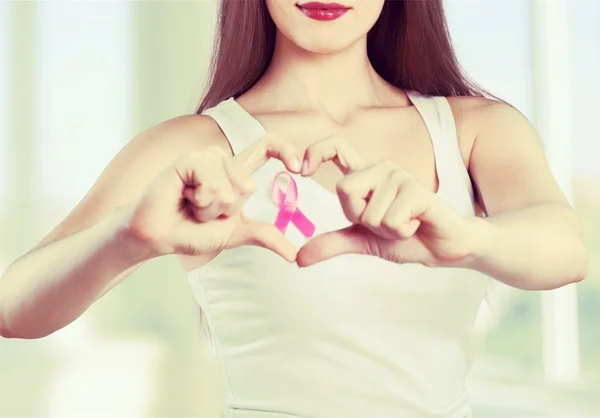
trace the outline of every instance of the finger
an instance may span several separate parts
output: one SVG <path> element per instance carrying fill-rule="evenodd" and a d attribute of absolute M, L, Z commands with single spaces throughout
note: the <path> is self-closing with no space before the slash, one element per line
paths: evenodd
<path fill-rule="evenodd" d="M 345 175 L 360 169 L 366 167 L 368 163 L 358 153 L 343 137 L 335 136 L 317 142 L 308 147 L 305 152 L 303 166 L 301 174 L 308 176 L 314 174 L 323 162 L 331 161 L 336 164 Z"/>
<path fill-rule="evenodd" d="M 389 178 L 377 187 L 374 190 L 360 218 L 360 223 L 373 232 L 383 237 L 390 239 L 394 238 L 392 235 L 388 234 L 385 228 L 382 228 L 381 224 L 385 215 L 394 201 L 399 191 L 399 183 L 390 178 Z"/>
<path fill-rule="evenodd" d="M 425 211 L 427 207 L 427 198 L 419 186 L 415 181 L 410 181 L 403 184 L 395 200 L 390 206 L 381 223 L 382 228 L 389 234 L 398 239 L 405 239 L 411 237 L 415 234 L 421 223 L 417 217 Z"/>
<path fill-rule="evenodd" d="M 228 178 L 225 173 L 216 174 L 210 182 L 197 186 L 192 190 L 189 188 L 184 189 L 184 195 L 188 200 L 192 206 L 192 210 L 197 220 L 201 222 L 206 222 L 217 218 L 229 212 L 236 199 L 236 195 Z"/>
<path fill-rule="evenodd" d="M 336 191 L 344 214 L 349 221 L 354 224 L 358 224 L 367 204 L 367 199 L 374 185 L 372 179 L 357 177 L 352 177 L 348 176 L 339 181 L 336 186 Z"/>
<path fill-rule="evenodd" d="M 347 175 L 338 182 L 336 189 L 343 211 L 349 221 L 353 223 L 361 223 L 361 219 L 367 205 L 368 201 L 372 198 L 372 194 L 379 185 L 389 177 L 389 170 L 382 164 L 376 164 Z"/>
<path fill-rule="evenodd" d="M 223 166 L 235 194 L 235 199 L 228 211 L 224 213 L 227 217 L 239 211 L 256 190 L 257 187 L 255 181 L 246 172 L 241 166 L 233 162 L 232 159 L 226 159 Z"/>
<path fill-rule="evenodd" d="M 208 187 L 204 186 L 201 192 L 201 186 L 196 186 L 192 187 L 186 186 L 183 190 L 183 197 L 186 198 L 191 205 L 198 209 L 205 209 L 215 201 L 218 191 L 213 184 Z"/>
<path fill-rule="evenodd" d="M 215 171 L 220 169 L 222 160 L 227 157 L 223 150 L 215 146 L 209 146 L 199 152 L 195 152 L 183 156 L 176 161 L 174 168 L 182 183 L 187 187 L 193 188 L 204 183 L 212 178 Z"/>
<path fill-rule="evenodd" d="M 255 245 L 272 251 L 281 256 L 289 262 L 295 262 L 297 251 L 293 244 L 277 229 L 273 225 L 266 223 L 251 221 L 245 221 L 240 228 L 236 229 L 230 243 L 228 244 L 228 248 L 238 247 L 244 245 Z"/>
<path fill-rule="evenodd" d="M 382 227 L 382 222 L 386 214 L 397 197 L 402 191 L 402 185 L 411 181 L 412 177 L 410 174 L 403 170 L 395 168 L 390 171 L 382 169 L 388 163 L 381 163 L 379 169 L 387 173 L 385 178 L 374 190 L 360 219 L 360 223 L 362 224 L 378 235 L 388 239 L 395 239 L 396 237 L 388 232 L 387 228 Z"/>
<path fill-rule="evenodd" d="M 299 267 L 306 267 L 331 258 L 344 254 L 371 254 L 377 251 L 374 244 L 375 240 L 371 232 L 358 225 L 353 226 L 337 231 L 330 232 L 319 235 L 307 242 L 298 252 L 296 260 Z"/>
<path fill-rule="evenodd" d="M 268 134 L 264 137 L 254 143 L 237 155 L 232 159 L 250 175 L 266 163 L 269 159 L 274 158 L 281 160 L 289 171 L 296 173 L 300 173 L 300 161 L 298 153 L 292 145 L 272 135 Z"/>

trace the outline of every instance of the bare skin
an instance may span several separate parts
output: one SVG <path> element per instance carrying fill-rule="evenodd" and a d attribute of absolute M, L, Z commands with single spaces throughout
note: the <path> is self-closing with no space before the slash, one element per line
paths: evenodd
<path fill-rule="evenodd" d="M 77 207 L 32 250 L 14 262 L 0 279 L 0 335 L 9 338 L 41 338 L 69 324 L 84 312 L 99 298 L 122 281 L 146 261 L 167 254 L 176 254 L 186 270 L 190 270 L 207 262 L 219 253 L 221 249 L 246 244 L 260 245 L 278 252 L 290 261 L 295 259 L 295 250 L 273 226 L 253 224 L 246 228 L 247 223 L 237 220 L 238 209 L 252 191 L 252 185 L 242 193 L 236 192 L 226 208 L 202 208 L 202 198 L 192 206 L 193 214 L 178 209 L 182 196 L 194 201 L 195 197 L 185 192 L 180 177 L 195 176 L 204 173 L 204 178 L 217 179 L 225 178 L 220 164 L 212 164 L 213 160 L 229 159 L 231 151 L 221 132 L 212 120 L 203 116 L 187 116 L 166 122 L 139 135 L 115 157 Z M 244 173 L 234 173 L 234 168 L 228 168 L 242 185 L 250 178 L 251 172 L 259 167 L 270 157 L 278 157 L 294 172 L 290 162 L 294 157 L 293 149 L 284 143 L 261 141 L 243 157 L 243 166 L 251 171 Z M 219 196 L 227 189 L 225 181 L 215 185 Z M 233 211 L 226 220 L 215 219 L 229 210 Z M 216 200 L 210 196 L 207 203 Z"/>
<path fill-rule="evenodd" d="M 142 196 L 161 196 L 163 189 L 172 192 L 175 183 L 161 180 L 166 172 L 174 176 L 176 161 L 210 150 L 214 158 L 230 158 L 231 151 L 221 131 L 209 117 L 192 115 L 168 121 L 139 135 L 116 156 L 78 206 L 37 246 L 11 265 L 0 280 L 0 336 L 38 339 L 66 326 L 82 314 L 99 298 L 147 260 L 166 254 L 176 254 L 188 272 L 207 262 L 221 250 L 246 242 L 267 247 L 290 259 L 295 257 L 283 238 L 271 234 L 268 242 L 259 242 L 249 233 L 243 237 L 231 237 L 231 223 L 218 221 L 214 213 L 201 217 L 223 241 L 207 243 L 214 233 L 195 242 L 191 239 L 200 219 L 184 221 L 174 210 L 181 196 L 176 192 L 170 200 L 146 199 Z M 510 285 L 526 289 L 550 289 L 580 280 L 586 275 L 587 263 L 579 222 L 549 171 L 539 139 L 524 117 L 509 106 L 481 98 L 451 98 L 450 102 L 456 121 L 460 150 L 477 192 L 479 205 L 490 216 L 476 226 L 477 245 L 456 264 L 482 271 Z M 302 159 L 306 149 L 324 138 L 341 135 L 369 165 L 385 159 L 412 176 L 429 191 L 436 190 L 437 184 L 431 140 L 423 122 L 404 92 L 383 81 L 369 64 L 366 54 L 366 37 L 356 34 L 357 41 L 340 51 L 314 54 L 279 36 L 274 56 L 266 75 L 237 101 L 280 141 L 275 147 L 291 172 L 296 172 L 291 161 L 294 153 Z M 333 191 L 343 175 L 333 163 L 323 163 L 311 176 L 326 189 Z M 299 251 L 299 264 L 307 265 L 349 249 L 341 248 L 325 254 L 318 242 Z M 248 158 L 258 168 L 266 156 L 264 148 Z M 202 163 L 187 173 L 208 175 L 207 166 Z M 271 8 L 284 7 L 296 7 L 291 3 L 271 2 Z M 164 233 L 173 229 L 168 225 L 177 225 L 178 237 Z M 315 42 L 331 38 L 318 36 Z M 168 213 L 167 217 L 151 214 Z"/>
<path fill-rule="evenodd" d="M 365 239 L 364 229 L 359 229 L 359 235 L 345 232 L 338 235 L 316 237 L 298 252 L 298 265 L 306 266 L 343 253 L 359 253 L 372 255 L 398 262 L 417 262 L 432 266 L 463 267 L 481 271 L 513 287 L 530 290 L 548 290 L 581 280 L 587 275 L 587 256 L 581 240 L 580 223 L 549 170 L 539 138 L 527 120 L 516 110 L 506 104 L 480 97 L 457 97 L 448 99 L 455 118 L 459 146 L 464 164 L 471 176 L 476 194 L 476 212 L 486 214 L 486 221 L 477 218 L 457 230 L 468 230 L 466 248 L 458 259 L 454 253 L 451 260 L 431 258 L 432 248 L 426 248 L 428 256 L 406 259 L 405 254 L 412 253 L 413 247 L 406 247 L 407 234 L 393 231 L 405 241 L 402 245 L 391 246 L 378 239 Z M 258 90 L 250 92 L 237 100 L 271 133 L 285 136 L 309 160 L 312 149 L 318 146 L 320 136 L 342 138 L 360 157 L 364 168 L 386 161 L 394 170 L 406 173 L 431 194 L 437 190 L 438 184 L 431 141 L 424 122 L 403 91 L 387 86 L 388 99 L 377 106 L 356 109 L 340 122 L 322 112 L 305 109 L 273 112 Z M 313 163 L 308 175 L 326 189 L 340 196 L 342 207 L 346 209 L 344 192 L 339 189 L 342 180 L 356 170 L 348 170 L 343 164 L 330 162 L 331 154 L 323 164 Z M 377 230 L 363 219 L 352 219 L 353 224 Z M 449 247 L 457 248 L 456 242 L 447 242 Z M 387 239 L 389 234 L 375 234 Z M 278 108 L 286 108 L 279 101 Z M 343 157 L 341 150 L 336 156 Z"/>

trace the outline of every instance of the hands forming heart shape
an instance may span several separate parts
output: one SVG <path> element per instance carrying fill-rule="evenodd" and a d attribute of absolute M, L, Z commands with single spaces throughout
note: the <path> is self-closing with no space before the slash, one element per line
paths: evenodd
<path fill-rule="evenodd" d="M 344 214 L 353 225 L 347 228 L 319 235 L 310 240 L 299 250 L 296 260 L 299 266 L 304 267 L 342 254 L 355 253 L 375 256 L 397 263 L 418 263 L 429 266 L 450 266 L 470 254 L 475 236 L 473 222 L 457 213 L 450 205 L 399 166 L 388 161 L 371 164 L 364 160 L 343 138 L 335 137 L 316 142 L 306 150 L 301 175 L 308 176 L 314 174 L 322 163 L 330 161 L 336 164 L 345 176 L 337 184 L 336 189 Z"/>
<path fill-rule="evenodd" d="M 132 227 L 164 253 L 209 254 L 245 245 L 256 245 L 266 248 L 303 267 L 343 254 L 355 253 L 375 256 L 397 263 L 419 263 L 429 266 L 450 266 L 472 253 L 474 241 L 477 236 L 475 222 L 460 215 L 449 205 L 398 165 L 385 161 L 371 164 L 364 160 L 343 138 L 335 137 L 322 140 L 310 146 L 305 152 L 302 165 L 295 149 L 288 143 L 268 135 L 233 157 L 218 147 L 210 147 L 200 152 L 183 156 L 154 181 L 153 185 L 134 207 L 132 218 Z M 257 188 L 251 175 L 272 158 L 282 161 L 289 172 L 306 176 L 314 174 L 322 163 L 330 161 L 337 165 L 344 175 L 336 187 L 342 210 L 352 226 L 341 230 L 325 233 L 312 238 L 298 251 L 273 224 L 247 219 L 240 209 Z M 178 214 L 169 202 L 182 198 L 188 214 Z"/>
<path fill-rule="evenodd" d="M 402 168 L 388 161 L 371 164 L 366 161 L 341 136 L 322 140 L 312 145 L 305 151 L 302 168 L 294 162 L 289 146 L 272 139 L 267 158 L 273 157 L 282 160 L 289 171 L 306 176 L 312 176 L 323 162 L 330 161 L 337 165 L 344 175 L 337 185 L 336 189 L 344 214 L 353 225 L 344 229 L 318 235 L 306 243 L 297 253 L 295 259 L 299 267 L 305 267 L 339 255 L 352 253 L 376 256 L 397 263 L 418 263 L 430 266 L 440 266 L 451 265 L 469 254 L 474 240 L 473 223 L 456 212 L 453 208 Z M 281 236 L 268 242 L 257 242 L 253 244 L 264 246 L 282 255 L 291 261 L 289 241 L 284 243 Z"/>

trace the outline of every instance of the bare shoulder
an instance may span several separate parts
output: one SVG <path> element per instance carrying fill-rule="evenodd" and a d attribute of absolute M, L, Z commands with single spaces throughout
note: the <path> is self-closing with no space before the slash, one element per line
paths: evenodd
<path fill-rule="evenodd" d="M 218 125 L 211 117 L 204 115 L 186 115 L 171 119 L 156 125 L 142 132 L 134 137 L 123 150 L 138 147 L 139 151 L 144 150 L 155 151 L 164 158 L 169 158 L 164 153 L 170 154 L 184 152 L 192 152 L 207 146 L 218 146 L 229 149 L 228 144 L 223 134 Z"/>
<path fill-rule="evenodd" d="M 470 160 L 475 140 L 478 134 L 482 130 L 489 129 L 493 126 L 497 126 L 505 124 L 518 124 L 529 123 L 522 114 L 512 106 L 500 101 L 483 97 L 457 96 L 459 97 L 448 97 L 447 99 L 454 115 L 460 150 L 466 167 L 470 166 Z"/>
<path fill-rule="evenodd" d="M 154 126 L 137 135 L 123 147 L 119 153 L 112 159 L 80 202 L 57 227 L 48 234 L 37 246 L 42 246 L 90 226 L 112 211 L 133 202 L 153 179 L 183 154 L 195 152 L 207 146 L 220 146 L 230 152 L 227 141 L 217 125 L 210 117 L 202 115 L 186 115 L 169 120 Z"/>

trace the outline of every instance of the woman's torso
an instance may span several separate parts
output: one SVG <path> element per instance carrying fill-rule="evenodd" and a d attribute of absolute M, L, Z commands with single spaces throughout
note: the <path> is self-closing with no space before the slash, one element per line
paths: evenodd
<path fill-rule="evenodd" d="M 462 269 L 430 268 L 414 264 L 398 265 L 373 257 L 346 254 L 301 270 L 262 248 L 248 246 L 225 251 L 200 269 L 189 273 L 190 285 L 205 314 L 225 376 L 227 393 L 225 417 L 253 418 L 304 417 L 417 417 L 426 416 L 465 417 L 470 415 L 464 381 L 471 362 L 470 336 L 474 320 L 487 287 L 487 279 L 478 273 Z M 473 190 L 459 150 L 453 115 L 446 99 L 425 97 L 412 92 L 410 98 L 415 106 L 371 112 L 357 117 L 356 123 L 340 128 L 313 119 L 297 120 L 292 129 L 284 117 L 257 120 L 231 98 L 204 113 L 215 119 L 237 154 L 266 132 L 281 133 L 301 150 L 313 141 L 334 133 L 341 133 L 369 160 L 389 159 L 407 169 L 465 216 L 475 215 Z M 299 191 L 298 207 L 316 226 L 317 234 L 349 226 L 333 189 L 340 172 L 326 166 L 313 178 L 295 177 Z M 271 160 L 254 175 L 258 190 L 243 208 L 246 217 L 273 223 L 279 210 L 271 200 L 270 185 L 275 175 L 285 167 L 278 160 Z M 285 234 L 299 248 L 305 240 L 292 225 Z"/>

